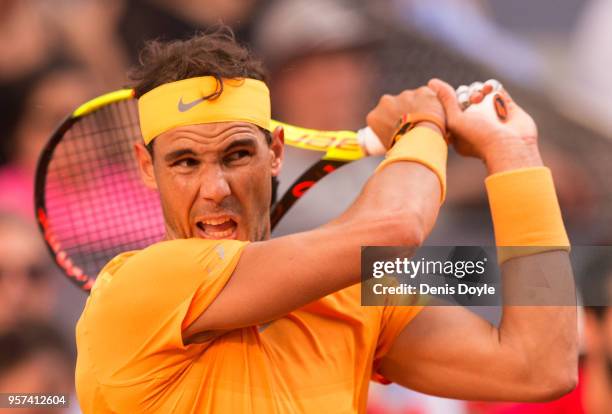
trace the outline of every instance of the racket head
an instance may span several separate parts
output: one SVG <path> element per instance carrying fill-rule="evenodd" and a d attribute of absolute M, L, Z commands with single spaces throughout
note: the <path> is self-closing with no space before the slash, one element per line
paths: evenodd
<path fill-rule="evenodd" d="M 134 144 L 142 141 L 137 112 L 137 103 L 132 89 L 124 89 L 100 96 L 82 105 L 66 118 L 49 139 L 39 158 L 35 181 L 35 211 L 38 224 L 49 251 L 57 264 L 68 278 L 82 290 L 89 292 L 99 272 L 114 257 L 121 253 L 142 249 L 163 239 L 165 231 L 162 211 L 158 193 L 146 187 L 142 181 L 133 148 Z M 272 128 L 283 126 L 286 145 L 321 153 L 321 159 L 313 164 L 294 182 L 271 210 L 272 224 L 276 225 L 293 204 L 317 182 L 340 166 L 365 156 L 354 131 L 320 131 L 272 121 Z"/>
<path fill-rule="evenodd" d="M 97 274 L 111 258 L 122 252 L 139 249 L 162 239 L 164 234 L 163 219 L 158 194 L 144 186 L 140 177 L 132 145 L 141 140 L 136 104 L 130 89 L 110 93 L 87 102 L 69 115 L 51 137 L 42 152 L 37 167 L 35 182 L 35 209 L 37 221 L 48 248 L 56 263 L 70 280 L 85 292 L 90 290 Z"/>

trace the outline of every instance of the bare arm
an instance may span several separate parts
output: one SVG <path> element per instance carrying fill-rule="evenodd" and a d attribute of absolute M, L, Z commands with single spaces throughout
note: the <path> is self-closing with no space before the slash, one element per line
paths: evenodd
<path fill-rule="evenodd" d="M 509 259 L 501 268 L 504 287 L 504 303 L 502 320 L 499 329 L 462 307 L 428 307 L 402 332 L 381 365 L 381 373 L 391 380 L 423 392 L 451 398 L 486 400 L 539 401 L 557 398 L 571 390 L 575 386 L 577 375 L 577 320 L 572 272 L 568 254 L 564 251 L 549 251 L 543 253 Z M 450 87 L 432 85 L 445 104 L 450 129 L 455 132 L 459 151 L 467 155 L 479 156 L 486 162 L 489 174 L 542 165 L 536 142 L 537 133 L 532 119 L 509 99 L 507 103 L 511 115 L 507 125 L 502 125 L 495 119 L 487 119 L 476 113 L 460 113 Z M 527 298 L 532 306 L 510 306 L 519 303 L 526 304 Z"/>
<path fill-rule="evenodd" d="M 438 213 L 440 202 L 440 184 L 436 175 L 424 166 L 411 162 L 398 162 L 387 167 L 372 176 L 354 203 L 337 219 L 317 229 L 248 245 L 243 253 L 237 266 L 225 288 L 206 311 L 182 334 L 184 338 L 207 331 L 228 330 L 262 323 L 276 318 L 324 296 L 360 282 L 360 247 L 366 245 L 397 245 L 418 246 L 432 229 Z M 370 116 L 369 120 L 380 130 L 381 125 L 390 130 L 404 112 L 432 112 L 443 118 L 443 111 L 432 91 L 426 88 L 394 97 L 385 97 L 373 112 L 384 116 Z"/>
<path fill-rule="evenodd" d="M 476 400 L 541 401 L 557 398 L 571 390 L 575 386 L 577 365 L 576 308 L 572 306 L 504 306 L 501 324 L 498 328 L 463 307 L 447 306 L 432 306 L 426 308 L 404 329 L 383 361 L 380 371 L 387 379 L 418 391 L 443 397 Z M 567 296 L 565 304 L 571 305 L 573 298 L 571 267 L 566 252 L 554 251 L 510 260 L 502 266 L 504 288 L 522 296 L 529 290 L 544 294 L 539 303 L 552 299 L 542 291 L 542 286 L 553 286 Z"/>

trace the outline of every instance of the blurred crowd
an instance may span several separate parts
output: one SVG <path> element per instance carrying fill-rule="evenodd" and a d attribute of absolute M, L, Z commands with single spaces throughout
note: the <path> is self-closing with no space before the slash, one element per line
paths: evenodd
<path fill-rule="evenodd" d="M 522 1 L 479 0 L 241 0 L 0 0 L 0 392 L 62 392 L 73 394 L 74 327 L 86 296 L 63 279 L 52 263 L 36 227 L 33 209 L 34 176 L 38 157 L 50 134 L 77 105 L 102 93 L 129 85 L 129 67 L 138 61 L 138 52 L 146 40 L 184 38 L 222 22 L 231 25 L 240 41 L 247 44 L 261 56 L 269 70 L 274 119 L 306 127 L 321 129 L 359 129 L 380 95 L 420 86 L 437 76 L 456 86 L 497 77 L 538 122 L 544 159 L 553 171 L 572 244 L 603 245 L 612 243 L 612 122 L 609 110 L 612 99 L 612 77 L 606 75 L 612 55 L 607 43 L 612 37 L 612 3 L 605 0 Z M 612 413 L 612 317 L 606 308 L 585 311 L 584 358 L 579 389 L 555 406 L 524 406 L 461 402 L 428 397 L 392 386 L 372 386 L 370 413 L 412 414 L 451 413 L 579 412 L 570 407 L 590 407 L 588 413 Z M 447 202 L 429 244 L 491 244 L 493 235 L 483 185 L 485 170 L 479 161 L 450 156 Z M 327 221 L 346 207 L 379 160 L 368 158 L 332 175 L 305 197 L 279 226 L 276 235 L 307 229 Z M 311 161 L 311 155 L 289 149 L 280 191 Z M 602 270 L 597 291 L 612 292 L 612 262 L 597 262 Z M 542 30 L 517 28 L 512 22 L 526 15 L 542 16 Z M 68 412 L 80 412 L 74 403 Z M 561 23 L 551 24 L 556 15 Z"/>

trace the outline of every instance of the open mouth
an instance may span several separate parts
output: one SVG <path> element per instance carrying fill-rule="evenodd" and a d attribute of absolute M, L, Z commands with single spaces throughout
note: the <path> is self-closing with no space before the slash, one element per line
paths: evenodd
<path fill-rule="evenodd" d="M 236 239 L 237 222 L 227 216 L 223 218 L 209 219 L 203 219 L 196 222 L 198 237 L 208 239 Z"/>

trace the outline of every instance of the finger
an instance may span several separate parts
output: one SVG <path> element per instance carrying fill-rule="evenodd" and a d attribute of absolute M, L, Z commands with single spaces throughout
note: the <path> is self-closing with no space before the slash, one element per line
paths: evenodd
<path fill-rule="evenodd" d="M 473 94 L 470 96 L 470 104 L 478 104 L 482 102 L 485 96 L 486 95 L 482 92 L 478 92 Z"/>
<path fill-rule="evenodd" d="M 470 105 L 470 94 L 469 87 L 465 85 L 462 85 L 457 88 L 455 92 L 460 108 L 463 110 L 467 109 Z"/>
<path fill-rule="evenodd" d="M 484 83 L 476 81 L 477 82 L 474 82 L 469 86 L 470 94 L 478 92 L 480 92 L 484 86 Z"/>
<path fill-rule="evenodd" d="M 489 79 L 483 84 L 486 86 L 491 86 L 493 91 L 499 91 L 503 89 L 503 85 L 498 80 L 494 79 Z"/>
<path fill-rule="evenodd" d="M 437 79 L 431 79 L 428 83 L 429 88 L 433 90 L 440 101 L 447 115 L 447 117 L 452 118 L 461 114 L 461 110 L 455 91 L 452 86 L 445 82 L 441 80 Z"/>
<path fill-rule="evenodd" d="M 484 95 L 488 95 L 489 93 L 493 92 L 494 89 L 492 84 L 489 84 L 485 83 L 481 91 Z"/>

